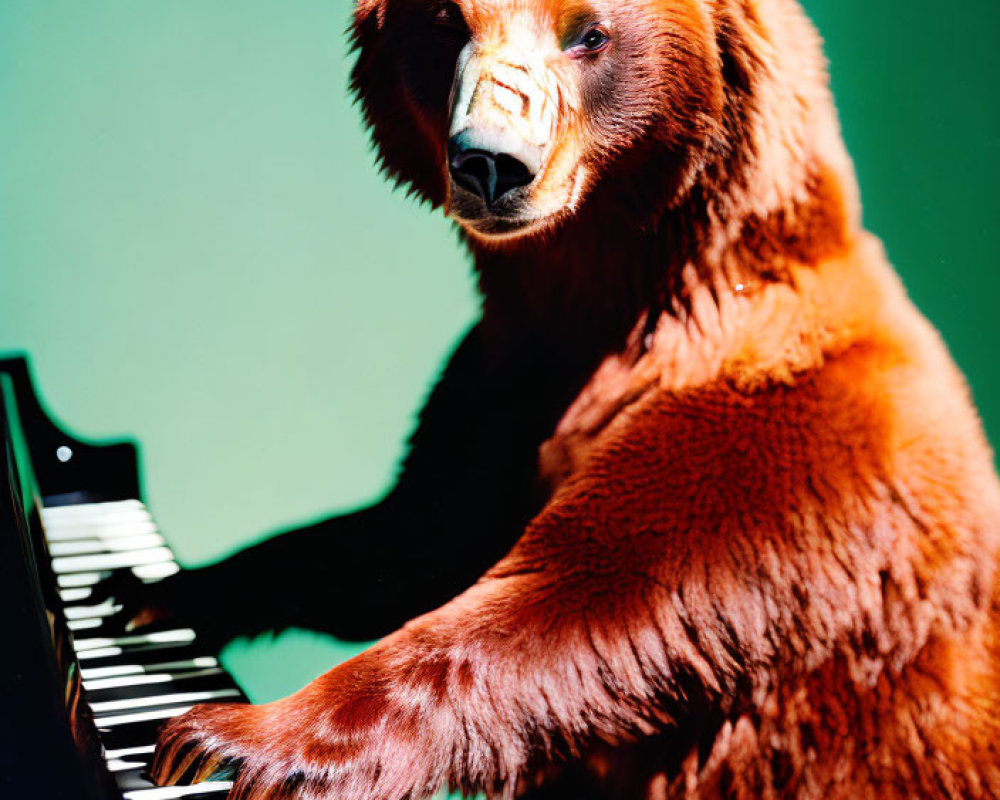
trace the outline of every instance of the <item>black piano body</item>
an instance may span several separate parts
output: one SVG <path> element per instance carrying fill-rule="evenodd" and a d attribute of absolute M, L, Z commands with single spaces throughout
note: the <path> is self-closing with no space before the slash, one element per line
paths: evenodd
<path fill-rule="evenodd" d="M 45 412 L 33 388 L 25 357 L 0 358 L 0 620 L 7 643 L 0 658 L 0 799 L 9 800 L 163 800 L 172 797 L 225 796 L 226 782 L 157 790 L 144 778 L 157 728 L 169 717 L 202 700 L 246 699 L 213 657 L 198 651 L 195 632 L 187 630 L 132 637 L 108 628 L 108 606 L 88 606 L 88 594 L 116 569 L 130 569 L 143 580 L 153 580 L 178 568 L 141 503 L 138 451 L 132 442 L 94 444 L 81 441 L 61 430 Z"/>

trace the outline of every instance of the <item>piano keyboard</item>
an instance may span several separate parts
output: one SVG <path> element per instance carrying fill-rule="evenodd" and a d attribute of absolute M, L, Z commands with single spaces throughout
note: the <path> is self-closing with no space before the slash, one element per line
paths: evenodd
<path fill-rule="evenodd" d="M 144 776 L 153 752 L 157 731 L 167 719 L 182 713 L 197 703 L 246 699 L 215 657 L 200 651 L 196 631 L 185 627 L 127 634 L 110 626 L 118 608 L 96 590 L 97 584 L 126 569 L 147 583 L 177 573 L 179 567 L 144 505 L 138 500 L 121 501 L 47 507 L 42 510 L 43 527 L 68 626 L 73 633 L 74 647 L 86 696 L 102 740 L 106 765 L 126 800 L 171 800 L 175 798 L 222 797 L 232 784 L 225 780 L 180 787 L 155 787 Z"/>

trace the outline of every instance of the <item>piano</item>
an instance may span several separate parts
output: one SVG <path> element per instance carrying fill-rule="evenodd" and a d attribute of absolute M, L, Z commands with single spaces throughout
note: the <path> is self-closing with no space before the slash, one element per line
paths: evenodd
<path fill-rule="evenodd" d="M 0 615 L 4 635 L 0 650 L 0 799 L 9 800 L 169 800 L 173 798 L 224 798 L 231 784 L 224 779 L 185 787 L 155 787 L 145 776 L 161 724 L 197 703 L 246 699 L 234 680 L 199 642 L 196 629 L 167 628 L 127 633 L 115 616 L 116 605 L 101 593 L 102 581 L 128 570 L 143 583 L 158 580 L 180 569 L 141 499 L 137 449 L 133 443 L 91 444 L 70 437 L 47 417 L 33 388 L 26 359 L 0 359 Z"/>

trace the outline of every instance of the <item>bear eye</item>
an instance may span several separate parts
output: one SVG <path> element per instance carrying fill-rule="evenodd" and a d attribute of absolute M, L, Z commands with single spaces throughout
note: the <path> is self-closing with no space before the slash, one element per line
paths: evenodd
<path fill-rule="evenodd" d="M 601 24 L 591 24 L 585 28 L 577 39 L 565 51 L 572 57 L 591 56 L 601 52 L 606 49 L 611 40 L 610 34 Z"/>
<path fill-rule="evenodd" d="M 461 10 L 456 2 L 443 2 L 437 6 L 434 18 L 434 22 L 437 27 L 454 32 L 463 33 L 467 33 L 468 29 Z"/>

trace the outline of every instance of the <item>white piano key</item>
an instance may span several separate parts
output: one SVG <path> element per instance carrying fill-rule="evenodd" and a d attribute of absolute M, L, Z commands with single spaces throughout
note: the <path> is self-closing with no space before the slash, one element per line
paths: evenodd
<path fill-rule="evenodd" d="M 82 618 L 84 619 L 68 620 L 67 623 L 67 627 L 74 632 L 84 630 L 89 630 L 101 627 L 104 623 L 104 618 Z"/>
<path fill-rule="evenodd" d="M 60 514 L 53 508 L 43 508 L 42 513 L 43 523 L 60 528 L 81 527 L 97 525 L 118 525 L 139 524 L 152 521 L 152 516 L 145 508 L 138 508 L 130 510 L 116 510 L 102 507 L 102 504 L 91 505 L 81 504 L 72 508 L 75 513 L 70 513 L 70 506 L 59 507 Z"/>
<path fill-rule="evenodd" d="M 60 587 L 77 587 L 94 585 L 107 575 L 106 573 L 92 572 L 83 572 L 57 576 L 57 582 Z"/>
<path fill-rule="evenodd" d="M 60 596 L 64 603 L 73 603 L 88 598 L 92 593 L 92 589 L 88 588 L 72 588 L 60 590 Z"/>
<path fill-rule="evenodd" d="M 89 691 L 93 691 L 142 685 L 162 684 L 199 678 L 222 674 L 226 673 L 220 668 L 216 667 L 199 670 L 194 670 L 178 673 L 163 672 L 126 675 L 96 679 L 83 679 L 83 685 Z"/>
<path fill-rule="evenodd" d="M 44 522 L 62 525 L 83 524 L 95 521 L 123 521 L 147 519 L 151 519 L 150 512 L 141 501 L 113 501 L 101 503 L 83 503 L 59 506 L 48 506 L 43 508 L 41 513 Z"/>
<path fill-rule="evenodd" d="M 125 537 L 158 533 L 158 526 L 149 517 L 142 519 L 119 521 L 104 521 L 96 520 L 71 524 L 55 523 L 43 523 L 46 539 L 50 542 L 67 542 L 96 538 L 109 541 Z"/>
<path fill-rule="evenodd" d="M 75 642 L 75 649 L 78 655 L 82 654 L 88 651 L 108 648 L 115 645 L 114 639 L 108 638 L 89 638 L 87 639 L 77 639 Z"/>
<path fill-rule="evenodd" d="M 152 754 L 155 749 L 155 744 L 144 745 L 105 751 L 105 757 L 108 759 L 118 759 L 125 758 L 136 755 Z"/>
<path fill-rule="evenodd" d="M 99 540 L 95 539 L 83 539 L 64 541 L 47 537 L 49 554 L 52 556 L 63 556 L 83 553 L 102 552 L 107 549 L 102 546 Z"/>
<path fill-rule="evenodd" d="M 133 664 L 128 665 L 118 665 L 103 667 L 81 668 L 81 675 L 84 681 L 91 679 L 101 679 L 107 677 L 132 675 L 144 673 L 144 665 Z"/>
<path fill-rule="evenodd" d="M 220 666 L 216 657 L 202 656 L 189 659 L 145 665 L 138 664 L 122 665 L 115 665 L 103 667 L 85 668 L 81 670 L 81 675 L 84 680 L 154 672 L 174 672 L 184 670 L 214 668 Z"/>
<path fill-rule="evenodd" d="M 132 572 L 139 578 L 147 581 L 161 579 L 174 574 L 180 571 L 180 566 L 174 561 L 165 561 L 157 563 L 138 565 L 132 568 Z"/>
<path fill-rule="evenodd" d="M 50 521 L 69 522 L 84 519 L 92 519 L 96 517 L 126 517 L 141 514 L 148 515 L 148 511 L 140 500 L 128 500 L 126 501 L 116 501 L 92 503 L 83 503 L 55 506 L 48 506 L 42 509 L 43 518 Z"/>
<path fill-rule="evenodd" d="M 102 513 L 125 513 L 137 511 L 145 511 L 145 505 L 139 499 L 127 499 L 123 500 L 109 501 L 94 503 L 83 503 L 67 505 L 50 506 L 43 509 L 43 515 L 58 518 L 70 518 L 94 513 L 98 510 Z"/>
<path fill-rule="evenodd" d="M 194 706 L 180 706 L 128 714 L 105 717 L 95 717 L 94 721 L 97 728 L 111 728 L 119 725 L 165 719 L 180 715 L 191 709 Z"/>
<path fill-rule="evenodd" d="M 149 675 L 137 674 L 95 679 L 83 679 L 84 688 L 91 692 L 105 689 L 147 684 L 168 683 L 173 679 L 171 675 L 162 673 Z"/>
<path fill-rule="evenodd" d="M 164 538 L 159 533 L 145 533 L 112 538 L 92 538 L 50 542 L 49 547 L 50 555 L 54 557 L 88 554 L 96 554 L 110 551 L 117 552 L 164 546 Z"/>
<path fill-rule="evenodd" d="M 123 521 L 135 519 L 150 518 L 149 512 L 141 502 L 136 501 L 133 505 L 119 505 L 115 503 L 88 503 L 42 508 L 43 519 L 49 523 L 72 524 L 97 520 L 118 520 Z"/>
<path fill-rule="evenodd" d="M 132 567 L 132 572 L 136 577 L 145 582 L 153 581 L 168 577 L 180 571 L 180 567 L 174 560 L 147 564 L 143 564 Z M 98 572 L 69 573 L 55 576 L 60 587 L 73 588 L 95 585 L 110 576 L 110 571 Z"/>
<path fill-rule="evenodd" d="M 153 581 L 172 575 L 180 569 L 151 516 L 139 500 L 48 508 L 41 512 L 68 623 L 78 632 L 97 629 L 121 607 L 111 599 L 82 605 L 94 594 L 93 586 L 108 577 L 112 570 L 129 568 L 141 581 Z M 108 690 L 113 696 L 116 688 L 150 685 L 153 692 L 184 687 L 184 679 L 205 680 L 224 673 L 215 657 L 205 656 L 154 664 L 121 664 L 81 668 L 81 674 L 88 691 Z M 93 702 L 96 726 L 104 729 L 135 723 L 162 720 L 184 713 L 197 702 L 237 699 L 241 693 L 235 688 L 200 691 L 172 692 L 157 696 Z M 124 656 L 132 646 L 185 644 L 195 641 L 196 633 L 188 627 L 172 630 L 112 637 L 91 636 L 76 639 L 77 658 L 85 664 L 100 658 Z M 192 786 L 134 789 L 124 793 L 125 800 L 170 800 L 227 794 L 232 785 L 231 781 L 215 781 Z M 109 770 L 119 777 L 143 768 L 156 748 L 152 743 L 116 749 L 105 754 Z"/>
<path fill-rule="evenodd" d="M 113 646 L 120 647 L 124 646 L 165 643 L 179 643 L 190 642 L 195 639 L 195 631 L 190 628 L 175 629 L 111 638 L 99 638 L 77 639 L 75 643 L 76 651 L 80 653 L 95 649 Z"/>
<path fill-rule="evenodd" d="M 76 655 L 78 660 L 83 660 L 117 656 L 122 654 L 122 649 L 119 647 L 105 647 L 103 648 L 96 648 L 92 650 L 77 651 Z"/>
<path fill-rule="evenodd" d="M 178 704 L 190 704 L 235 697 L 239 697 L 239 690 L 231 688 L 196 692 L 185 692 L 94 702 L 90 704 L 95 715 L 126 710 Z"/>
<path fill-rule="evenodd" d="M 106 760 L 106 765 L 109 771 L 113 773 L 133 769 L 137 769 L 147 767 L 146 762 L 138 761 L 129 761 L 122 759 L 109 759 Z"/>
<path fill-rule="evenodd" d="M 156 547 L 136 551 L 95 555 L 58 557 L 53 559 L 52 567 L 54 572 L 58 574 L 64 573 L 97 571 L 128 567 L 159 562 L 173 561 L 173 553 L 166 547 Z"/>
<path fill-rule="evenodd" d="M 122 608 L 120 605 L 116 605 L 112 600 L 108 599 L 97 605 L 82 605 L 68 606 L 64 608 L 64 614 L 68 620 L 95 617 L 104 617 L 112 615 Z"/>
<path fill-rule="evenodd" d="M 217 793 L 228 792 L 232 787 L 233 781 L 209 781 L 188 786 L 171 786 L 129 791 L 124 793 L 125 800 L 179 800 L 200 793 Z"/>
<path fill-rule="evenodd" d="M 96 521 L 122 521 L 151 519 L 150 513 L 141 501 L 115 501 L 99 503 L 83 503 L 59 506 L 47 506 L 40 511 L 44 522 L 50 524 L 63 525 L 84 524 Z"/>

